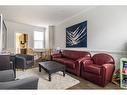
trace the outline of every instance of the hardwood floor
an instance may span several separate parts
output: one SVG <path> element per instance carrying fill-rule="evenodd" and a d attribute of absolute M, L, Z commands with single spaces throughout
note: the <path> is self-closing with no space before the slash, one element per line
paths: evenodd
<path fill-rule="evenodd" d="M 80 81 L 80 83 L 69 88 L 67 89 L 70 90 L 74 90 L 78 89 L 76 90 L 89 89 L 108 89 L 106 90 L 111 89 L 120 89 L 120 87 L 112 83 L 110 83 L 104 87 L 101 87 L 93 83 L 82 78 L 81 78 L 69 73 L 66 74 L 68 74 L 72 77 Z"/>
<path fill-rule="evenodd" d="M 104 87 L 101 87 L 95 84 L 80 77 L 78 77 L 68 72 L 66 72 L 67 74 L 76 79 L 80 81 L 80 83 L 69 88 L 67 89 L 70 90 L 77 90 L 75 89 L 79 90 L 82 89 L 80 90 L 85 89 L 112 89 L 110 90 L 115 89 L 120 89 L 120 87 L 119 86 L 112 83 L 110 83 Z M 38 61 L 34 66 L 34 67 L 38 67 Z"/>

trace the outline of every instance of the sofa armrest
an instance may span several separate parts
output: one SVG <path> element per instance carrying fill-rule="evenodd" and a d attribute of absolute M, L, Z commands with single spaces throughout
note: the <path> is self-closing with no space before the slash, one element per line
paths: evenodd
<path fill-rule="evenodd" d="M 33 60 L 34 62 L 34 55 L 25 55 L 27 56 L 27 60 Z"/>
<path fill-rule="evenodd" d="M 88 56 L 84 56 L 86 57 L 82 57 L 76 60 L 76 61 L 80 63 L 86 60 L 88 60 L 92 59 Z"/>
<path fill-rule="evenodd" d="M 10 62 L 10 69 L 13 69 L 13 64 L 14 64 L 11 60 Z"/>
<path fill-rule="evenodd" d="M 12 90 L 17 89 L 37 89 L 38 87 L 38 78 L 36 77 L 30 77 L 22 79 L 6 82 L 0 82 L 0 89 L 14 89 Z"/>
<path fill-rule="evenodd" d="M 107 72 L 110 71 L 114 70 L 114 64 L 108 64 L 110 63 L 106 64 L 103 64 L 102 67 L 104 70 L 105 71 Z"/>
<path fill-rule="evenodd" d="M 14 73 L 14 71 L 12 70 L 2 70 L 4 71 L 0 71 L 0 82 L 3 82 L 15 80 Z"/>
<path fill-rule="evenodd" d="M 21 62 L 25 62 L 26 60 L 26 58 L 22 57 L 16 56 L 16 61 Z"/>
<path fill-rule="evenodd" d="M 108 64 L 103 64 L 102 66 L 102 70 L 103 82 L 106 82 L 104 83 L 105 85 L 107 81 L 111 81 L 114 69 L 115 69 L 114 64 L 112 64 L 106 63 Z"/>
<path fill-rule="evenodd" d="M 77 76 L 80 76 L 81 67 L 82 63 L 86 61 L 86 60 L 90 60 L 90 57 L 83 57 L 78 59 L 77 59 L 75 63 L 76 70 L 77 72 Z"/>
<path fill-rule="evenodd" d="M 26 63 L 25 65 L 26 61 L 26 58 L 17 56 L 16 59 L 16 68 L 17 66 L 20 67 L 26 67 Z"/>
<path fill-rule="evenodd" d="M 82 62 L 84 66 L 88 65 L 93 64 L 93 61 L 91 60 L 83 60 Z"/>
<path fill-rule="evenodd" d="M 62 56 L 62 54 L 61 53 L 58 53 L 50 55 L 53 57 L 51 58 L 61 58 Z"/>

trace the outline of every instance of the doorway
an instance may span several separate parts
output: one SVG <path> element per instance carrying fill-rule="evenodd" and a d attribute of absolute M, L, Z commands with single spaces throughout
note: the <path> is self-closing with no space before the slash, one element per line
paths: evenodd
<path fill-rule="evenodd" d="M 27 54 L 28 42 L 28 34 L 22 33 L 16 33 L 16 54 Z"/>

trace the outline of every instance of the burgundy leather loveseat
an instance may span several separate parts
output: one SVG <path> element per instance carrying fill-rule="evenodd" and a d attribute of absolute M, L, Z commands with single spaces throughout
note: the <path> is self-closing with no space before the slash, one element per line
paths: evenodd
<path fill-rule="evenodd" d="M 99 85 L 104 87 L 105 86 L 111 81 L 112 75 L 115 67 L 114 64 L 115 64 L 114 59 L 110 55 L 102 53 L 98 53 L 100 54 L 96 54 L 90 59 L 92 60 L 85 60 L 82 65 L 81 68 L 81 77 L 82 77 Z"/>
<path fill-rule="evenodd" d="M 77 51 L 67 50 L 63 50 L 62 52 L 57 54 L 53 54 L 51 57 L 52 60 L 55 61 L 59 62 L 65 65 L 67 70 L 68 71 L 77 75 L 78 76 L 80 76 L 81 69 L 79 68 L 81 68 L 81 64 L 83 60 L 90 59 L 91 56 L 89 52 L 81 51 Z"/>

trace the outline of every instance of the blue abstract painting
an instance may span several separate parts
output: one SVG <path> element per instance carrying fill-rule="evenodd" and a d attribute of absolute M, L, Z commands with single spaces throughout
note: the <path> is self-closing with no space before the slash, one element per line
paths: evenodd
<path fill-rule="evenodd" d="M 80 23 L 79 23 L 67 28 L 66 29 L 66 47 L 87 47 L 87 21 L 85 21 Z"/>

